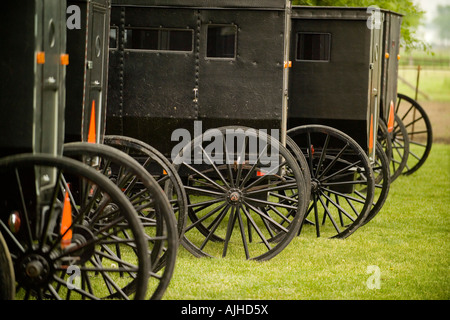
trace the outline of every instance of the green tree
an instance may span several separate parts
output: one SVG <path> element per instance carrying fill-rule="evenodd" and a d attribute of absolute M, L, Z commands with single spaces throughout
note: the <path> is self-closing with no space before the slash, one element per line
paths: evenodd
<path fill-rule="evenodd" d="M 418 28 L 422 23 L 425 12 L 411 0 L 333 0 L 293 0 L 294 5 L 330 6 L 355 7 L 367 7 L 373 5 L 402 14 L 403 16 L 401 33 L 402 39 L 402 46 L 407 50 L 418 49 L 426 51 L 429 51 L 430 47 L 427 43 L 419 38 L 416 33 Z"/>
<path fill-rule="evenodd" d="M 450 5 L 438 5 L 438 15 L 434 18 L 433 23 L 434 26 L 437 27 L 441 40 L 450 40 Z"/>

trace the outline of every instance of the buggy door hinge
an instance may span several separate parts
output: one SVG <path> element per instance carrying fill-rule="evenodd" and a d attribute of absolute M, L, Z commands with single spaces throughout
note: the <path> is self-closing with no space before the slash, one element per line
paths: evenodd
<path fill-rule="evenodd" d="M 193 101 L 194 103 L 198 103 L 198 88 L 194 88 L 193 90 L 194 94 L 194 98 Z"/>

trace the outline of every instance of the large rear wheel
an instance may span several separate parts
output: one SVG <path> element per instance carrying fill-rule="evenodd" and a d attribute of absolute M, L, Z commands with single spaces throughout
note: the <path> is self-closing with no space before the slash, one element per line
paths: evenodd
<path fill-rule="evenodd" d="M 425 162 L 431 150 L 433 140 L 432 125 L 426 112 L 422 106 L 415 100 L 405 95 L 399 93 L 398 96 L 396 109 L 396 113 L 400 118 L 406 129 L 409 140 L 409 152 L 407 164 L 402 172 L 403 174 L 408 175 L 413 173 L 419 169 Z"/>
<path fill-rule="evenodd" d="M 161 299 L 168 285 L 174 270 L 178 245 L 178 240 L 175 217 L 168 200 L 163 191 L 153 178 L 137 161 L 121 151 L 111 146 L 82 142 L 64 144 L 64 155 L 76 159 L 94 167 L 114 183 L 124 194 L 134 207 L 144 228 L 148 246 L 148 252 L 151 263 L 151 269 L 149 280 L 147 297 L 154 299 Z M 131 282 L 123 291 L 130 293 L 135 289 L 136 283 Z M 120 251 L 115 253 L 120 256 Z"/>
<path fill-rule="evenodd" d="M 17 284 L 17 299 L 99 299 L 113 296 L 119 299 L 144 299 L 147 292 L 148 278 L 150 267 L 147 250 L 147 243 L 143 228 L 132 205 L 118 188 L 112 182 L 89 166 L 69 158 L 35 154 L 25 154 L 7 157 L 0 160 L 0 176 L 3 182 L 0 187 L 1 207 L 0 227 L 12 256 Z M 135 283 L 135 287 L 132 293 L 121 290 L 131 283 Z"/>
<path fill-rule="evenodd" d="M 287 246 L 296 234 L 304 218 L 306 204 L 304 179 L 297 162 L 290 152 L 275 139 L 254 129 L 233 127 L 209 130 L 189 143 L 174 160 L 174 164 L 183 180 L 189 203 L 189 217 L 182 243 L 190 252 L 199 257 L 224 257 L 229 254 L 247 259 L 266 260 L 273 258 Z"/>
<path fill-rule="evenodd" d="M 302 227 L 301 232 L 305 234 L 314 233 L 318 237 L 322 236 L 340 238 L 346 238 L 359 228 L 368 215 L 373 205 L 374 189 L 375 182 L 372 168 L 369 160 L 364 151 L 351 137 L 336 129 L 321 125 L 306 125 L 289 129 L 287 134 L 295 141 L 306 157 L 311 175 L 311 202 L 307 211 L 306 220 Z"/>

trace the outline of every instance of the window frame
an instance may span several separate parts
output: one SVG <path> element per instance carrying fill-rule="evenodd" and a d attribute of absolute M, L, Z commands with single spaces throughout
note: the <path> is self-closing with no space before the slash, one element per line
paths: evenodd
<path fill-rule="evenodd" d="M 124 51 L 133 52 L 161 53 L 181 54 L 194 53 L 194 29 L 188 28 L 181 28 L 159 27 L 146 27 L 130 26 L 126 26 L 124 32 L 125 32 L 124 41 Z M 126 48 L 127 30 L 145 30 L 158 31 L 158 47 L 160 43 L 160 36 L 161 38 L 160 31 L 180 31 L 189 32 L 191 35 L 191 50 L 187 51 L 188 50 L 184 50 L 150 49 Z"/>
<path fill-rule="evenodd" d="M 317 62 L 326 63 L 331 62 L 331 52 L 332 38 L 332 34 L 329 32 L 297 32 L 296 35 L 296 45 L 295 60 L 301 62 Z M 301 34 L 318 35 L 328 35 L 328 40 L 329 38 L 328 45 L 329 43 L 328 48 L 327 54 L 328 58 L 327 60 L 300 59 L 299 56 L 299 47 L 300 36 Z"/>
<path fill-rule="evenodd" d="M 205 50 L 205 56 L 204 54 L 205 60 L 220 61 L 234 61 L 237 59 L 238 43 L 238 27 L 237 25 L 232 23 L 228 24 L 212 23 L 211 23 L 206 24 Z M 208 36 L 209 28 L 210 26 L 219 27 L 233 27 L 235 31 L 234 42 L 234 53 L 233 57 L 209 57 L 208 54 Z"/>

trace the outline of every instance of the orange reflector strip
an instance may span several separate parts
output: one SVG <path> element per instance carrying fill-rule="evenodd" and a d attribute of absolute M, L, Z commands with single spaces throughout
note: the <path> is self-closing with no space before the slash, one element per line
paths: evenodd
<path fill-rule="evenodd" d="M 72 224 L 72 209 L 68 192 L 66 190 L 63 209 L 61 225 L 61 229 L 60 231 L 63 236 L 61 242 L 61 248 L 65 248 L 71 244 L 72 234 L 72 229 L 70 229 L 70 228 Z"/>
<path fill-rule="evenodd" d="M 371 116 L 370 124 L 369 139 L 369 153 L 371 153 L 373 149 L 373 143 L 374 131 L 373 114 Z"/>
<path fill-rule="evenodd" d="M 392 101 L 391 100 L 390 107 L 388 121 L 388 126 L 387 124 L 388 130 L 388 132 L 391 133 L 394 129 L 394 122 L 395 118 L 394 111 L 394 102 Z"/>
<path fill-rule="evenodd" d="M 167 171 L 163 169 L 163 174 L 166 175 L 167 175 Z"/>
<path fill-rule="evenodd" d="M 61 54 L 60 59 L 61 65 L 65 65 L 65 66 L 69 65 L 69 55 L 67 54 Z"/>
<path fill-rule="evenodd" d="M 291 68 L 292 66 L 292 61 L 285 61 L 284 64 L 284 68 Z"/>
<path fill-rule="evenodd" d="M 95 126 L 96 122 L 95 109 L 95 100 L 92 101 L 91 115 L 89 128 L 88 137 L 88 142 L 91 143 L 96 143 L 96 131 Z"/>
<path fill-rule="evenodd" d="M 41 52 L 37 52 L 36 59 L 37 64 L 45 64 L 45 52 L 39 51 Z"/>

